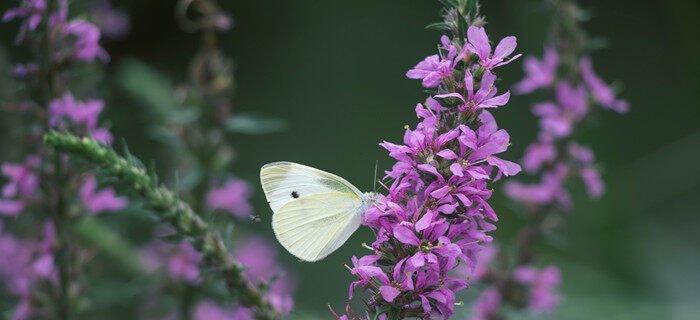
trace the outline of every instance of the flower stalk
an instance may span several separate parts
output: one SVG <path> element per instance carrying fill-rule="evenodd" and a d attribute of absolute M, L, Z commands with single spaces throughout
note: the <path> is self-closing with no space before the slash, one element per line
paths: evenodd
<path fill-rule="evenodd" d="M 244 268 L 230 257 L 226 248 L 218 233 L 212 232 L 206 222 L 192 210 L 190 206 L 167 188 L 158 184 L 157 179 L 133 159 L 131 161 L 118 155 L 114 150 L 88 137 L 80 138 L 70 134 L 53 131 L 45 134 L 45 143 L 58 151 L 81 157 L 96 165 L 102 170 L 104 175 L 115 178 L 120 182 L 127 185 L 145 199 L 148 207 L 163 221 L 168 223 L 175 228 L 180 235 L 187 237 L 195 249 L 203 255 L 205 262 L 212 266 L 224 279 L 228 288 L 232 293 L 237 294 L 241 304 L 252 309 L 257 319 L 275 319 L 279 317 L 270 304 L 266 301 L 262 290 L 248 282 L 243 276 Z"/>

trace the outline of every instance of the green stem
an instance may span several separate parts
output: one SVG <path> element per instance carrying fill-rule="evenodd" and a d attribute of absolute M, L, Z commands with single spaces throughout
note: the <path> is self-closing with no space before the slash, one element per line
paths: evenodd
<path fill-rule="evenodd" d="M 205 261 L 224 278 L 227 288 L 233 293 L 237 294 L 239 302 L 244 306 L 251 308 L 254 312 L 256 319 L 278 319 L 279 316 L 265 299 L 262 291 L 244 278 L 243 274 L 244 268 L 229 256 L 227 249 L 219 234 L 211 230 L 207 223 L 194 212 L 189 205 L 164 186 L 159 185 L 156 179 L 150 175 L 142 166 L 137 165 L 118 155 L 114 150 L 88 138 L 80 138 L 70 134 L 51 131 L 44 136 L 45 143 L 61 152 L 66 152 L 86 159 L 101 168 L 105 175 L 112 177 L 129 186 L 145 199 L 146 203 L 161 220 L 171 224 L 179 234 L 186 236 L 193 246 L 197 250 L 203 255 Z"/>

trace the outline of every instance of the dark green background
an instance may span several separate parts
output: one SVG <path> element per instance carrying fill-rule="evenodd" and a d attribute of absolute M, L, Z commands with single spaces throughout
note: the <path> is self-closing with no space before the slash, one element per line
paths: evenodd
<path fill-rule="evenodd" d="M 700 311 L 698 264 L 700 189 L 700 137 L 697 95 L 700 88 L 700 19 L 700 6 L 697 1 L 624 1 L 584 1 L 583 6 L 592 9 L 593 18 L 586 28 L 594 35 L 608 39 L 608 47 L 593 54 L 597 70 L 607 81 L 619 81 L 633 109 L 625 116 L 604 112 L 582 134 L 582 142 L 592 146 L 604 168 L 608 191 L 602 200 L 590 203 L 580 191 L 575 189 L 576 208 L 568 218 L 568 231 L 544 247 L 543 262 L 563 266 L 565 301 L 556 319 L 695 319 Z M 264 163 L 280 160 L 297 161 L 342 175 L 362 189 L 371 189 L 375 159 L 384 170 L 392 163 L 377 144 L 382 140 L 399 141 L 405 124 L 415 123 L 414 105 L 425 98 L 418 81 L 405 79 L 406 70 L 434 51 L 440 34 L 423 27 L 438 20 L 438 1 L 305 1 L 221 1 L 234 16 L 236 27 L 224 36 L 224 47 L 235 58 L 238 89 L 235 98 L 236 110 L 283 118 L 289 123 L 286 132 L 264 136 L 241 136 L 234 145 L 239 153 L 237 173 L 256 185 L 255 208 L 261 217 L 260 232 L 270 234 L 270 213 L 257 185 L 258 168 Z M 107 45 L 113 59 L 110 71 L 124 58 L 134 57 L 152 64 L 178 82 L 186 81 L 186 67 L 200 40 L 179 30 L 174 21 L 171 1 L 130 1 L 118 2 L 133 15 L 133 29 L 129 38 Z M 365 254 L 359 244 L 371 241 L 369 233 L 362 229 L 339 251 L 319 263 L 301 263 L 285 253 L 280 255 L 297 276 L 297 315 L 312 313 L 327 318 L 326 303 L 340 308 L 351 279 L 343 266 L 351 255 Z M 489 1 L 482 1 L 492 42 L 510 34 L 518 37 L 518 53 L 540 55 L 549 19 L 537 1 Z M 148 123 L 138 104 L 118 92 L 110 95 L 108 107 L 116 134 L 126 139 L 134 153 L 146 159 L 158 157 L 156 145 L 142 130 Z M 510 131 L 513 145 L 508 158 L 519 159 L 525 146 L 534 138 L 537 125 L 528 107 L 534 98 L 514 96 L 508 106 L 495 112 L 500 125 Z M 503 197 L 494 198 L 501 219 L 496 238 L 508 242 L 522 220 Z M 499 69 L 502 91 L 522 77 L 521 60 Z M 2 32 L 4 43 L 11 44 L 12 32 Z"/>

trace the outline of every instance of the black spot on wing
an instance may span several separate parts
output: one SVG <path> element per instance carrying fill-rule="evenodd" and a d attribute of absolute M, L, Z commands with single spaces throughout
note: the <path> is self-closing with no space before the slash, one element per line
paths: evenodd
<path fill-rule="evenodd" d="M 297 197 L 298 199 L 300 195 L 299 194 L 297 191 L 292 191 L 291 194 L 292 197 L 296 199 Z"/>

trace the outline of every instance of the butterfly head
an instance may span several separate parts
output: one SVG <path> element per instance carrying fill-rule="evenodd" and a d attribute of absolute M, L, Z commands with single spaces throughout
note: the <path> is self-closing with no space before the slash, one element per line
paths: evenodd
<path fill-rule="evenodd" d="M 379 198 L 379 194 L 375 192 L 364 192 L 362 196 L 363 203 L 366 209 L 373 205 Z"/>

